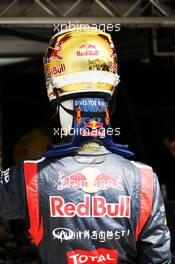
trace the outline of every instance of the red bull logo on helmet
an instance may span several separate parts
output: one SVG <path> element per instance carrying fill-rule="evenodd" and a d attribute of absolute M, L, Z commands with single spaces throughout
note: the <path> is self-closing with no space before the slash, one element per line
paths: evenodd
<path fill-rule="evenodd" d="M 51 217 L 72 217 L 76 216 L 81 217 L 104 217 L 106 216 L 112 218 L 119 218 L 123 217 L 130 218 L 131 202 L 130 196 L 119 196 L 119 202 L 117 203 L 109 203 L 107 202 L 105 197 L 101 196 L 95 196 L 91 197 L 90 195 L 85 195 L 83 201 L 75 204 L 74 202 L 65 202 L 65 201 L 62 196 L 50 196 L 50 213 Z"/>
<path fill-rule="evenodd" d="M 60 54 L 62 48 L 63 42 L 57 42 L 56 41 L 55 48 L 50 47 L 48 50 L 47 59 L 47 63 L 50 63 L 52 59 L 57 60 L 63 60 L 64 57 Z"/>
<path fill-rule="evenodd" d="M 86 49 L 92 49 L 90 48 L 95 49 L 96 49 L 96 46 L 92 44 L 91 44 L 86 43 L 81 45 L 80 44 L 79 49 L 85 48 Z"/>
<path fill-rule="evenodd" d="M 86 43 L 85 44 L 81 44 L 76 52 L 76 55 L 79 56 L 99 56 L 99 50 L 97 50 L 96 46 L 94 44 Z"/>
<path fill-rule="evenodd" d="M 52 59 L 57 60 L 61 60 L 64 58 L 62 57 L 64 56 L 60 55 L 60 51 L 55 49 L 51 49 L 51 47 L 48 53 L 48 60 L 47 58 L 49 64 Z"/>
<path fill-rule="evenodd" d="M 124 189 L 122 185 L 121 180 L 118 178 L 101 171 L 96 168 L 88 167 L 87 167 L 83 169 L 82 170 L 67 176 L 60 176 L 60 182 L 57 187 L 58 190 L 62 190 L 66 188 L 70 188 L 81 189 L 86 192 L 89 193 L 94 193 L 100 190 L 103 190 L 109 188 L 114 188 L 118 190 L 123 191 Z"/>
<path fill-rule="evenodd" d="M 60 74 L 58 73 L 66 72 L 65 64 L 63 63 L 61 63 L 59 67 L 55 67 L 51 68 L 51 69 L 49 73 L 50 76 Z"/>

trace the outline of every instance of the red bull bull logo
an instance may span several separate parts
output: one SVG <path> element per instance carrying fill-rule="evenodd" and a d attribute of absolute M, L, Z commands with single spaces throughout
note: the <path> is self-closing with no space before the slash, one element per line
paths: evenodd
<path fill-rule="evenodd" d="M 82 170 L 70 175 L 66 176 L 62 176 L 60 179 L 60 183 L 57 187 L 58 190 L 62 190 L 66 188 L 70 188 L 81 189 L 86 192 L 89 193 L 94 193 L 100 190 L 103 190 L 111 187 L 121 191 L 123 191 L 123 187 L 121 182 L 118 178 L 103 172 L 95 168 L 89 167 L 87 167 Z"/>
<path fill-rule="evenodd" d="M 96 49 L 96 46 L 92 44 L 85 43 L 85 44 L 80 45 L 79 48 L 80 49 Z"/>
<path fill-rule="evenodd" d="M 59 43 L 61 42 L 56 42 L 55 46 L 57 47 L 55 48 L 50 48 L 49 47 L 47 56 L 48 62 L 49 63 L 50 63 L 52 59 L 58 60 L 62 60 L 63 58 L 63 57 L 60 53 L 62 48 L 63 42 Z"/>
<path fill-rule="evenodd" d="M 64 56 L 60 55 L 60 51 L 55 49 L 54 49 L 50 50 L 50 51 L 48 55 L 48 63 L 50 63 L 52 59 L 58 60 L 62 60 L 64 58 L 62 57 Z"/>
<path fill-rule="evenodd" d="M 77 56 L 99 56 L 99 51 L 97 50 L 95 45 L 94 44 L 84 43 L 86 44 L 81 44 L 79 47 L 79 49 L 76 53 Z"/>
<path fill-rule="evenodd" d="M 83 217 L 104 217 L 106 216 L 112 218 L 119 218 L 123 217 L 130 218 L 131 202 L 130 196 L 119 196 L 119 202 L 117 203 L 109 203 L 107 202 L 105 197 L 101 196 L 95 196 L 91 197 L 90 195 L 85 195 L 84 198 L 83 202 L 76 203 L 76 204 L 72 202 L 65 202 L 62 196 L 50 196 L 50 213 L 51 217 L 72 217 L 77 216 L 82 218 Z"/>
<path fill-rule="evenodd" d="M 93 129 L 102 128 L 103 127 L 103 123 L 99 122 L 95 121 L 97 120 L 93 120 L 89 122 L 85 122 L 84 125 L 84 127 L 92 128 Z"/>

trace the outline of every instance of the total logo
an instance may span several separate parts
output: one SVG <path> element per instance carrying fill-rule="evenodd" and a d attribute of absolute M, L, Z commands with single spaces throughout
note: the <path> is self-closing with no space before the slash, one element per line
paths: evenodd
<path fill-rule="evenodd" d="M 97 50 L 95 45 L 93 44 L 86 43 L 81 45 L 80 44 L 78 51 L 76 51 L 76 55 L 79 56 L 99 56 L 99 51 Z"/>
<path fill-rule="evenodd" d="M 116 249 L 112 250 L 104 248 L 100 248 L 92 251 L 82 250 L 75 250 L 67 252 L 67 254 L 68 264 L 108 264 L 116 264 L 118 263 L 117 259 L 118 257 L 118 253 Z"/>
<path fill-rule="evenodd" d="M 82 202 L 76 203 L 76 204 L 72 202 L 65 202 L 62 196 L 51 196 L 50 199 L 50 213 L 51 217 L 72 217 L 76 216 L 81 217 L 103 217 L 107 216 L 111 218 L 119 218 L 123 217 L 130 218 L 131 205 L 131 201 L 130 196 L 119 196 L 119 202 L 117 203 L 108 203 L 105 198 L 106 197 L 100 196 L 95 196 L 91 197 L 90 195 L 85 195 L 84 197 L 84 201 Z"/>

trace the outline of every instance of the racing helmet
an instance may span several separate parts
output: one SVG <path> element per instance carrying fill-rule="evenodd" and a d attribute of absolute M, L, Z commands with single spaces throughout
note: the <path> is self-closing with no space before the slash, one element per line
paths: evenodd
<path fill-rule="evenodd" d="M 73 118 L 65 109 L 73 109 L 73 101 L 75 98 L 88 97 L 101 97 L 110 100 L 119 82 L 119 79 L 117 63 L 117 58 L 114 45 L 110 34 L 107 33 L 92 27 L 84 27 L 78 26 L 71 29 L 63 31 L 54 35 L 50 41 L 44 57 L 44 68 L 47 92 L 50 101 L 53 106 L 58 107 L 61 103 L 63 107 L 59 107 L 59 114 L 62 127 L 71 127 Z"/>

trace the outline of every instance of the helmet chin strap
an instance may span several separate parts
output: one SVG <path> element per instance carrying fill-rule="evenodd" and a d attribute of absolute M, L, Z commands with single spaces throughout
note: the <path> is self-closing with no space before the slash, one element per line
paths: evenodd
<path fill-rule="evenodd" d="M 73 126 L 68 133 L 71 137 L 71 142 L 67 144 L 61 144 L 51 145 L 49 149 L 45 154 L 45 156 L 49 157 L 71 153 L 75 153 L 86 143 L 94 141 L 99 143 L 106 147 L 106 149 L 117 154 L 121 155 L 125 157 L 130 157 L 135 155 L 127 149 L 129 147 L 118 144 L 115 144 L 112 139 L 111 131 L 114 131 L 110 126 L 109 112 L 108 107 L 108 101 L 103 98 L 79 98 L 74 100 L 74 106 L 73 110 L 64 107 L 60 102 L 59 107 L 62 107 L 65 111 L 73 116 Z"/>

